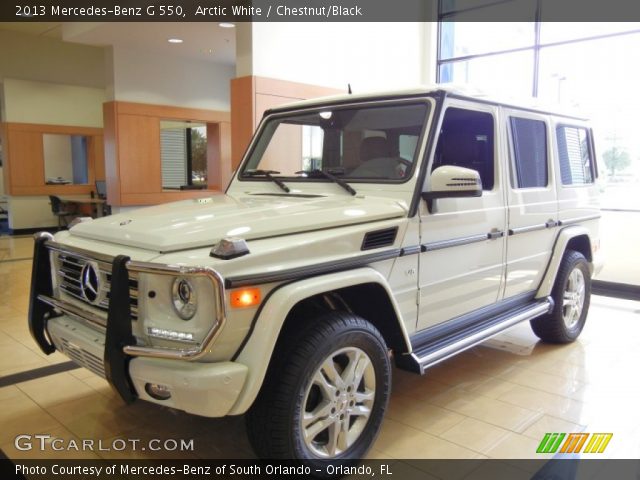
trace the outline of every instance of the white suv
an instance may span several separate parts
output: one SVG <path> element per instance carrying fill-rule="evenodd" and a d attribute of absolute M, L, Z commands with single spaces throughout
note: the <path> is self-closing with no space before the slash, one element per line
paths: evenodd
<path fill-rule="evenodd" d="M 208 417 L 245 414 L 254 451 L 267 458 L 293 458 L 313 464 L 328 459 L 356 459 L 364 455 L 379 431 L 391 387 L 391 363 L 417 373 L 520 322 L 530 321 L 534 332 L 545 341 L 561 343 L 576 340 L 584 325 L 589 305 L 591 277 L 598 264 L 598 193 L 594 183 L 597 173 L 592 131 L 582 119 L 492 101 L 441 88 L 363 96 L 351 95 L 308 101 L 268 111 L 225 195 L 161 205 L 81 223 L 58 235 L 39 234 L 36 241 L 29 322 L 34 338 L 46 353 L 58 350 L 109 381 L 127 403 L 137 398 Z"/>

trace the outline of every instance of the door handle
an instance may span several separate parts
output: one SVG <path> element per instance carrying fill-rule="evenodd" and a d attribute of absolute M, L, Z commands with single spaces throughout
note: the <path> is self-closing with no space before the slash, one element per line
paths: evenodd
<path fill-rule="evenodd" d="M 500 238 L 504 236 L 504 231 L 498 230 L 497 228 L 493 228 L 487 235 L 487 238 L 491 240 L 491 239 L 495 239 Z"/>

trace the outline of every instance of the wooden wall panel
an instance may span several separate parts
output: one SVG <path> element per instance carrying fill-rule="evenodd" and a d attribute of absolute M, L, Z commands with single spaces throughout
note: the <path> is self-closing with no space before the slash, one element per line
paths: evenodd
<path fill-rule="evenodd" d="M 9 153 L 8 160 L 11 166 L 11 194 L 15 188 L 24 187 L 32 187 L 45 186 L 45 182 L 43 144 L 42 133 L 30 131 L 16 130 L 10 127 L 8 134 L 8 144 L 10 148 Z"/>
<path fill-rule="evenodd" d="M 235 170 L 239 164 L 251 139 L 257 125 L 256 121 L 255 98 L 255 77 L 249 76 L 232 79 L 231 84 L 231 122 L 232 132 L 231 139 L 232 169 Z"/>
<path fill-rule="evenodd" d="M 118 141 L 120 172 L 120 180 L 122 192 L 133 193 L 160 193 L 162 189 L 160 153 L 160 133 L 159 120 L 155 118 L 136 115 L 118 115 Z"/>
<path fill-rule="evenodd" d="M 4 192 L 8 193 L 10 189 L 10 184 L 9 180 L 10 176 L 10 166 L 7 160 L 8 156 L 8 139 L 7 124 L 0 122 L 0 146 L 2 146 L 3 168 L 3 182 Z"/>
<path fill-rule="evenodd" d="M 104 146 L 105 177 L 107 188 L 107 200 L 110 205 L 121 205 L 120 171 L 118 159 L 118 143 L 117 120 L 117 106 L 116 102 L 107 102 L 103 104 L 104 136 L 103 140 Z"/>
<path fill-rule="evenodd" d="M 157 105 L 128 102 L 116 102 L 118 106 L 118 113 L 122 115 L 132 115 L 145 116 L 163 119 L 188 120 L 197 120 L 203 122 L 209 122 L 213 123 L 230 121 L 230 116 L 229 112 L 179 107 L 173 106 Z"/>
<path fill-rule="evenodd" d="M 102 129 L 85 127 L 14 123 L 5 123 L 3 127 L 5 139 L 3 143 L 5 150 L 5 191 L 7 195 L 20 196 L 76 195 L 83 194 L 89 194 L 95 187 L 96 162 L 102 161 Z M 83 135 L 89 137 L 87 157 L 88 180 L 87 184 L 50 185 L 46 184 L 44 165 L 43 134 Z"/>
<path fill-rule="evenodd" d="M 230 164 L 230 143 L 229 112 L 224 112 L 156 105 L 150 105 L 117 101 L 104 103 L 104 122 L 105 170 L 107 182 L 107 200 L 112 205 L 119 206 L 156 204 L 183 199 L 210 195 L 225 186 L 221 178 L 224 168 Z M 175 191 L 162 189 L 162 173 L 160 149 L 160 120 L 189 120 L 207 123 L 208 141 L 208 190 L 193 190 Z"/>
<path fill-rule="evenodd" d="M 315 85 L 306 84 L 265 77 L 250 76 L 232 79 L 231 84 L 232 163 L 234 170 L 239 165 L 254 133 L 261 120 L 265 110 L 288 103 L 345 92 L 337 89 Z"/>
<path fill-rule="evenodd" d="M 230 141 L 231 133 L 230 123 L 225 122 L 219 123 L 211 123 L 207 124 L 207 159 L 208 185 L 209 189 L 224 191 L 228 184 L 231 172 L 231 143 Z"/>

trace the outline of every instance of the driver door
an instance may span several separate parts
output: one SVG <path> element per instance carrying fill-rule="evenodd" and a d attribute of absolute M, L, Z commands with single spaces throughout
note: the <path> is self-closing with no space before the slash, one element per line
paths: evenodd
<path fill-rule="evenodd" d="M 452 100 L 446 105 L 437 146 L 429 166 L 429 175 L 435 168 L 445 165 L 452 165 L 473 169 L 479 173 L 484 188 L 480 197 L 460 198 L 441 198 L 433 200 L 431 212 L 425 200 L 420 203 L 420 242 L 422 246 L 419 263 L 419 307 L 418 330 L 431 327 L 495 303 L 499 300 L 505 272 L 506 219 L 505 198 L 498 152 L 503 139 L 499 132 L 497 118 L 499 113 L 497 107 Z"/>

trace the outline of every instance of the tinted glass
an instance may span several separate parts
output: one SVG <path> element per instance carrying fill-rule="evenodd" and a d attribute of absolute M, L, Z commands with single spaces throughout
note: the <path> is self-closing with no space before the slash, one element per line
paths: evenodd
<path fill-rule="evenodd" d="M 417 153 L 418 139 L 422 132 L 428 109 L 425 103 L 377 107 L 337 108 L 279 117 L 268 122 L 256 146 L 243 170 L 243 177 L 249 177 L 252 170 L 269 170 L 275 175 L 305 179 L 309 170 L 320 169 L 332 174 L 342 176 L 349 180 L 402 180 L 412 173 Z"/>
<path fill-rule="evenodd" d="M 515 168 L 515 186 L 518 188 L 528 188 L 545 187 L 548 182 L 548 173 L 546 127 L 544 122 L 536 120 L 515 117 L 511 117 L 511 129 Z"/>
<path fill-rule="evenodd" d="M 562 185 L 585 184 L 593 182 L 592 164 L 586 129 L 583 128 L 564 126 L 557 127 L 558 147 L 558 154 L 560 162 Z"/>
<path fill-rule="evenodd" d="M 493 117 L 490 113 L 467 110 L 456 108 L 448 108 L 445 113 L 433 163 L 432 170 L 444 165 L 454 165 L 475 170 L 480 174 L 483 190 L 492 190 L 494 185 L 494 124 Z"/>

